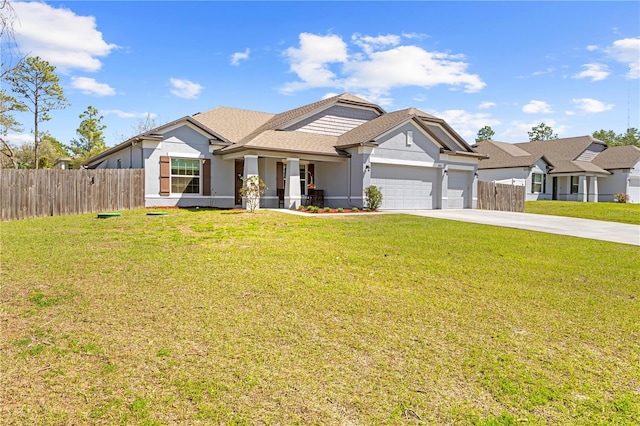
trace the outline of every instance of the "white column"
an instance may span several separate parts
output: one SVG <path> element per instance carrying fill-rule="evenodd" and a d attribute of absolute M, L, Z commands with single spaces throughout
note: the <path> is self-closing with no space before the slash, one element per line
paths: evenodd
<path fill-rule="evenodd" d="M 244 155 L 244 162 L 243 179 L 245 180 L 253 176 L 259 176 L 258 169 L 258 155 Z M 248 208 L 245 198 L 243 196 L 243 207 Z"/>
<path fill-rule="evenodd" d="M 592 176 L 589 181 L 589 200 L 593 202 L 598 202 L 598 177 L 596 176 Z"/>
<path fill-rule="evenodd" d="M 286 161 L 285 199 L 284 200 L 285 208 L 297 208 L 301 203 L 300 176 L 300 167 L 299 158 L 287 158 Z"/>
<path fill-rule="evenodd" d="M 587 202 L 588 200 L 587 180 L 586 175 L 580 175 L 579 178 L 579 189 L 578 200 L 583 202 Z"/>

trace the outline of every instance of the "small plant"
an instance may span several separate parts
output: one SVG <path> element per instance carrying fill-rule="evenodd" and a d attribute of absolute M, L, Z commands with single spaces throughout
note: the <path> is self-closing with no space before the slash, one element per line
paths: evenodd
<path fill-rule="evenodd" d="M 356 212 L 355 213 L 359 212 L 359 209 L 356 207 L 352 207 L 352 212 Z"/>
<path fill-rule="evenodd" d="M 379 209 L 382 203 L 382 193 L 376 186 L 372 185 L 365 188 L 365 205 L 367 209 L 371 211 L 375 211 Z"/>
<path fill-rule="evenodd" d="M 319 213 L 320 209 L 318 206 L 311 206 L 311 209 L 312 213 Z"/>
<path fill-rule="evenodd" d="M 331 208 L 329 207 L 325 207 L 324 210 L 325 213 L 329 213 L 331 212 Z"/>
<path fill-rule="evenodd" d="M 344 211 L 345 210 L 341 207 L 339 207 L 338 209 L 337 207 L 337 212 L 339 213 L 343 213 Z"/>
<path fill-rule="evenodd" d="M 268 188 L 264 182 L 258 175 L 253 175 L 243 180 L 243 185 L 240 190 L 241 196 L 245 199 L 246 203 L 246 208 L 252 213 L 259 208 L 260 202 L 260 197 L 263 196 Z"/>
<path fill-rule="evenodd" d="M 628 203 L 629 199 L 629 195 L 624 193 L 617 193 L 613 195 L 613 197 L 614 201 L 618 203 Z"/>
<path fill-rule="evenodd" d="M 302 205 L 299 205 L 297 208 L 297 210 L 301 211 L 306 209 L 306 207 Z"/>

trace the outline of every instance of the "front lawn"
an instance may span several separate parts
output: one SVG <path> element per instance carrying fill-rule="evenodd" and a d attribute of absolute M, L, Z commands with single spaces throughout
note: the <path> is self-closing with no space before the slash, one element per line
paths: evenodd
<path fill-rule="evenodd" d="M 634 224 L 640 224 L 640 204 L 616 203 L 602 203 L 582 202 L 560 201 L 555 200 L 553 201 L 529 201 L 525 202 L 525 212 L 530 213 L 572 217 L 616 222 Z"/>
<path fill-rule="evenodd" d="M 127 211 L 117 218 L 96 219 L 94 214 L 0 223 L 0 418 L 4 424 L 148 424 L 360 424 L 633 424 L 640 421 L 640 301 L 639 248 L 635 246 L 406 215 L 339 215 L 323 219 L 267 211 L 249 212 L 170 209 L 167 216 L 147 216 L 145 210 Z"/>

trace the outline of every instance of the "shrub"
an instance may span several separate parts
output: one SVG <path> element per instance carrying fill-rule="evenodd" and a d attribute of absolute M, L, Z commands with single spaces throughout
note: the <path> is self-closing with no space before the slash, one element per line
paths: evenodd
<path fill-rule="evenodd" d="M 359 209 L 357 207 L 353 207 L 352 210 L 352 212 L 357 212 L 355 213 L 359 212 Z"/>
<path fill-rule="evenodd" d="M 306 207 L 302 205 L 300 205 L 297 207 L 298 208 L 296 209 L 301 211 L 306 209 Z"/>
<path fill-rule="evenodd" d="M 624 193 L 615 193 L 613 197 L 614 201 L 618 203 L 627 203 L 629 200 L 629 195 Z"/>
<path fill-rule="evenodd" d="M 345 210 L 341 207 L 339 207 L 338 209 L 337 207 L 337 212 L 339 213 L 343 213 L 344 211 Z"/>
<path fill-rule="evenodd" d="M 372 185 L 365 188 L 365 205 L 368 210 L 375 211 L 381 206 L 382 202 L 382 193 L 376 186 Z"/>
<path fill-rule="evenodd" d="M 260 201 L 260 197 L 264 195 L 267 189 L 266 185 L 260 177 L 256 175 L 252 175 L 245 179 L 243 179 L 243 185 L 240 192 L 242 196 L 245 200 L 247 209 L 252 213 L 259 207 Z"/>
<path fill-rule="evenodd" d="M 313 213 L 318 213 L 320 210 L 320 208 L 316 206 L 310 206 L 310 211 Z"/>
<path fill-rule="evenodd" d="M 324 212 L 329 213 L 331 212 L 331 208 L 329 207 L 325 207 L 324 210 Z"/>

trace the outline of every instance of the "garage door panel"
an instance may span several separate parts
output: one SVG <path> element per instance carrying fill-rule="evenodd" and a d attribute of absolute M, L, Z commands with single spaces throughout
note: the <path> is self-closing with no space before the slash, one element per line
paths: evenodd
<path fill-rule="evenodd" d="M 470 185 L 469 181 L 470 177 L 470 172 L 462 171 L 449 171 L 448 178 L 447 204 L 448 208 L 464 208 L 468 197 L 469 197 Z"/>
<path fill-rule="evenodd" d="M 417 167 L 375 164 L 372 168 L 371 183 L 379 188 L 383 195 L 383 199 L 381 208 L 386 209 L 429 209 L 433 208 L 433 200 L 436 195 L 436 184 L 438 175 L 437 170 Z"/>

